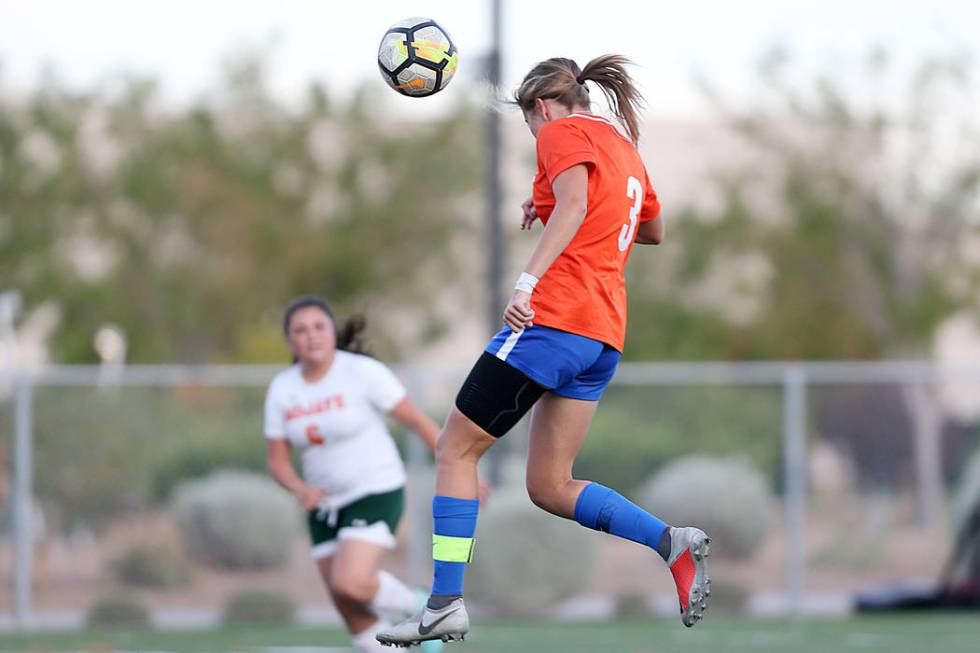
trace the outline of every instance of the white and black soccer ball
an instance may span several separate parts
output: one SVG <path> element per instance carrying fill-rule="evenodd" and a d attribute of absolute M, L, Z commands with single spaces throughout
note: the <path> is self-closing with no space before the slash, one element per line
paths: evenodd
<path fill-rule="evenodd" d="M 379 46 L 378 63 L 382 76 L 391 88 L 406 96 L 423 97 L 433 95 L 446 87 L 456 72 L 459 55 L 448 33 L 434 20 L 417 17 L 402 20 L 388 28 Z"/>

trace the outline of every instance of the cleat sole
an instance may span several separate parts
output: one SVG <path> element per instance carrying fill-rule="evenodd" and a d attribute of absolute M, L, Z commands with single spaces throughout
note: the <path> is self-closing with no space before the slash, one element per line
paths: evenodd
<path fill-rule="evenodd" d="M 429 641 L 442 641 L 443 643 L 454 642 L 460 642 L 464 641 L 466 633 L 448 633 L 440 636 L 436 636 L 426 639 L 415 640 L 408 642 L 396 642 L 378 639 L 379 643 L 383 646 L 407 649 L 414 646 L 419 646 L 423 643 Z"/>

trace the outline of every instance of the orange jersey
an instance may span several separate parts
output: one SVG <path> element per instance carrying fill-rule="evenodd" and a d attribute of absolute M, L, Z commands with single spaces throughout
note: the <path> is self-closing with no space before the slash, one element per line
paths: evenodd
<path fill-rule="evenodd" d="M 533 187 L 533 201 L 539 217 L 546 224 L 556 204 L 551 184 L 558 175 L 577 164 L 585 164 L 588 169 L 587 215 L 572 240 L 539 281 L 531 298 L 535 323 L 595 339 L 623 351 L 625 335 L 627 308 L 624 268 L 631 251 L 638 224 L 657 218 L 660 205 L 637 149 L 607 119 L 587 114 L 574 115 L 546 123 L 538 133 L 537 144 L 538 168 Z"/>

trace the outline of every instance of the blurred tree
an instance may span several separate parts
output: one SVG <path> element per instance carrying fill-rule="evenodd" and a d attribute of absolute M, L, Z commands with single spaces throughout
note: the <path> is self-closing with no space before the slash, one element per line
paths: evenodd
<path fill-rule="evenodd" d="M 459 199 L 478 191 L 480 174 L 478 115 L 463 103 L 446 115 L 416 123 L 381 113 L 384 102 L 362 89 L 348 104 L 332 103 L 323 88 L 313 86 L 299 111 L 278 104 L 267 90 L 260 60 L 250 57 L 231 65 L 214 97 L 184 111 L 163 108 L 152 81 L 127 80 L 118 89 L 76 94 L 51 81 L 23 101 L 0 95 L 0 287 L 20 288 L 29 308 L 53 299 L 61 309 L 62 321 L 51 342 L 55 359 L 71 363 L 93 359 L 92 334 L 105 321 L 120 325 L 128 334 L 130 361 L 285 360 L 278 320 L 281 308 L 293 295 L 314 292 L 330 297 L 342 314 L 382 295 L 387 307 L 423 314 L 432 306 L 431 275 L 445 275 L 454 262 L 445 245 L 464 213 Z"/>
<path fill-rule="evenodd" d="M 708 88 L 730 128 L 741 137 L 746 158 L 740 167 L 718 173 L 715 189 L 723 198 L 717 211 L 690 210 L 668 228 L 669 256 L 649 257 L 632 271 L 654 281 L 634 291 L 629 355 L 636 358 L 775 359 L 857 359 L 930 357 L 932 334 L 941 321 L 961 310 L 976 311 L 980 260 L 980 148 L 973 69 L 968 58 L 955 56 L 925 61 L 909 79 L 896 79 L 883 52 L 871 55 L 859 81 L 834 71 L 809 82 L 791 65 L 785 51 L 774 50 L 762 65 L 759 86 L 749 108 L 733 108 Z M 941 418 L 927 390 L 911 386 L 889 396 L 891 413 L 908 418 L 911 438 L 901 438 L 881 415 L 889 412 L 874 387 L 860 387 L 815 405 L 816 432 L 839 443 L 860 462 L 875 461 L 874 473 L 862 475 L 869 484 L 898 484 L 911 477 L 917 480 L 921 516 L 927 521 L 938 515 L 942 504 Z M 871 419 L 855 420 L 853 406 L 866 417 L 868 405 L 877 407 Z"/>
<path fill-rule="evenodd" d="M 971 66 L 960 58 L 927 61 L 903 87 L 896 84 L 884 54 L 873 55 L 859 84 L 828 74 L 802 87 L 784 52 L 774 51 L 762 66 L 760 87 L 749 109 L 732 108 L 708 88 L 727 122 L 742 139 L 747 157 L 740 168 L 718 172 L 712 192 L 721 191 L 719 211 L 690 210 L 670 217 L 667 245 L 675 254 L 639 258 L 632 277 L 647 279 L 632 292 L 629 357 L 641 359 L 858 359 L 927 354 L 934 327 L 954 311 L 977 306 L 980 159 Z"/>

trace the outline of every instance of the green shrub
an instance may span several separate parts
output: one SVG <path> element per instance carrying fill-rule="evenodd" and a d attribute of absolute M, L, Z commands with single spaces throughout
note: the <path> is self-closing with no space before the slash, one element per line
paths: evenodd
<path fill-rule="evenodd" d="M 765 479 L 748 459 L 739 457 L 717 458 L 699 455 L 680 458 L 654 474 L 639 494 L 641 505 L 669 523 L 679 526 L 697 526 L 713 538 L 712 553 L 736 559 L 750 557 L 765 537 L 773 521 L 773 499 Z"/>
<path fill-rule="evenodd" d="M 196 559 L 216 567 L 231 569 L 256 569 L 280 567 L 287 564 L 292 541 L 300 529 L 300 509 L 291 495 L 266 476 L 240 471 L 221 471 L 197 480 L 186 482 L 177 488 L 174 503 L 175 514 L 190 555 Z"/>
<path fill-rule="evenodd" d="M 129 548 L 111 563 L 111 570 L 117 581 L 124 585 L 144 588 L 167 589 L 185 585 L 190 581 L 190 568 L 186 561 L 164 546 L 149 544 L 138 544 Z"/>
<path fill-rule="evenodd" d="M 91 388 L 36 388 L 34 433 L 36 469 L 35 484 L 38 497 L 57 506 L 62 513 L 96 528 L 115 514 L 140 509 L 148 505 L 148 469 L 163 443 L 187 424 L 167 391 L 157 389 L 127 388 L 106 392 Z"/>
<path fill-rule="evenodd" d="M 781 410 L 780 395 L 771 388 L 689 387 L 636 387 L 614 386 L 606 392 L 574 469 L 576 477 L 598 481 L 627 493 L 635 492 L 651 473 L 673 460 L 694 451 L 721 456 L 738 454 L 748 456 L 774 487 L 780 464 Z"/>
<path fill-rule="evenodd" d="M 223 617 L 223 622 L 227 625 L 291 625 L 294 621 L 296 606 L 292 599 L 284 593 L 272 590 L 246 590 L 233 595 L 226 601 Z"/>
<path fill-rule="evenodd" d="M 198 438 L 174 447 L 163 454 L 153 468 L 151 487 L 152 497 L 157 501 L 164 501 L 171 498 L 176 487 L 182 482 L 199 478 L 223 469 L 234 469 L 264 472 L 266 463 L 266 442 L 256 430 L 258 421 L 248 424 L 239 424 L 237 428 L 229 428 L 224 432 Z"/>
<path fill-rule="evenodd" d="M 481 511 L 477 540 L 472 567 L 467 576 L 467 595 L 491 603 L 503 613 L 524 615 L 543 615 L 557 602 L 579 593 L 588 581 L 597 560 L 599 535 L 566 520 L 559 519 L 535 507 L 523 493 L 511 492 L 494 496 L 485 510 Z"/>
<path fill-rule="evenodd" d="M 115 594 L 98 599 L 90 608 L 87 615 L 87 623 L 90 628 L 97 629 L 103 628 L 107 629 L 122 628 L 127 629 L 146 628 L 150 626 L 150 618 L 148 609 L 134 595 L 124 594 Z"/>
<path fill-rule="evenodd" d="M 222 466 L 256 468 L 264 465 L 264 441 L 261 435 L 262 388 L 233 389 L 184 387 L 150 388 L 126 386 L 109 390 L 87 387 L 39 387 L 34 390 L 35 486 L 38 498 L 69 517 L 62 525 L 69 530 L 79 521 L 93 529 L 121 513 L 149 508 L 153 503 L 169 496 L 169 491 L 183 479 L 200 476 Z"/>

